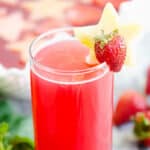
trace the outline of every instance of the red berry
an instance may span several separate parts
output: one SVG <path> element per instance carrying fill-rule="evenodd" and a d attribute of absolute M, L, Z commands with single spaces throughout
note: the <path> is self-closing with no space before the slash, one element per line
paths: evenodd
<path fill-rule="evenodd" d="M 99 41 L 100 42 L 96 42 L 95 45 L 95 50 L 96 56 L 99 62 L 102 63 L 105 61 L 104 56 L 104 49 L 100 47 L 101 42 Z"/>
<path fill-rule="evenodd" d="M 148 139 L 144 139 L 142 142 L 142 144 L 146 147 L 150 147 L 150 138 L 146 138 Z"/>
<path fill-rule="evenodd" d="M 150 67 L 149 67 L 147 72 L 147 76 L 146 87 L 145 91 L 147 95 L 150 95 Z"/>
<path fill-rule="evenodd" d="M 104 7 L 106 3 L 111 2 L 114 6 L 115 7 L 118 9 L 121 3 L 125 1 L 128 1 L 126 0 L 92 0 L 94 1 L 96 5 L 103 7 Z"/>
<path fill-rule="evenodd" d="M 74 26 L 80 26 L 87 25 L 96 24 L 99 20 L 101 15 L 102 9 L 93 5 L 83 4 L 76 4 L 72 7 L 67 9 L 66 12 L 66 18 L 69 23 L 70 24 Z"/>
<path fill-rule="evenodd" d="M 133 90 L 129 90 L 131 91 L 127 91 L 120 96 L 122 97 L 120 97 L 117 105 L 116 110 L 114 114 L 114 122 L 116 125 L 120 125 L 129 121 L 133 115 L 134 115 L 138 112 L 142 112 L 146 110 L 147 108 L 147 106 L 145 98 L 140 94 Z"/>
<path fill-rule="evenodd" d="M 104 47 L 99 46 L 101 45 L 101 41 L 95 43 L 95 50 L 96 56 L 99 62 L 101 63 L 105 61 L 109 66 L 110 70 L 116 72 L 120 71 L 124 63 L 126 55 L 126 47 L 125 42 L 123 38 L 121 36 L 117 35 L 118 36 L 115 36 L 109 41 L 108 42 Z"/>
<path fill-rule="evenodd" d="M 134 133 L 138 140 L 140 144 L 144 145 L 146 147 L 150 146 L 150 110 L 146 110 L 146 111 L 139 113 L 136 114 L 134 118 L 134 126 L 133 130 L 134 128 Z"/>

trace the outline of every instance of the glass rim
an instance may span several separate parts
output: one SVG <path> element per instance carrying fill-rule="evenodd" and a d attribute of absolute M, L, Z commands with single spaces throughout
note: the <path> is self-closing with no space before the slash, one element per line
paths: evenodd
<path fill-rule="evenodd" d="M 32 52 L 37 43 L 45 37 L 47 37 L 49 35 L 54 34 L 58 32 L 67 31 L 73 30 L 74 27 L 65 27 L 63 28 L 59 28 L 50 30 L 41 34 L 34 39 L 33 40 L 30 44 L 29 47 L 29 58 L 30 62 L 37 66 L 44 71 L 51 73 L 60 74 L 66 75 L 75 74 L 82 74 L 82 73 L 84 74 L 93 72 L 98 70 L 101 69 L 107 70 L 106 72 L 104 71 L 105 73 L 109 71 L 109 67 L 108 66 L 105 62 L 85 69 L 75 70 L 68 70 L 58 69 L 53 67 L 49 67 L 38 62 L 33 55 L 33 53 Z"/>

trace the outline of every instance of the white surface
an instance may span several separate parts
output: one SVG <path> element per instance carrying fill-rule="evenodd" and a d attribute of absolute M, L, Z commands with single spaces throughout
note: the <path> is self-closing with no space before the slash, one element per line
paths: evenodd
<path fill-rule="evenodd" d="M 4 68 L 1 64 L 0 67 L 0 91 L 4 93 L 9 97 L 22 100 L 29 100 L 29 92 L 30 94 L 29 89 L 29 66 L 27 65 L 25 69 L 21 70 L 15 68 L 9 69 Z"/>
<path fill-rule="evenodd" d="M 149 30 L 150 32 L 150 21 L 149 17 L 150 11 L 150 1 L 148 0 L 130 0 L 130 1 L 122 3 L 120 7 L 120 14 L 123 22 L 136 22 L 142 25 L 145 30 Z"/>
<path fill-rule="evenodd" d="M 122 4 L 121 5 L 119 13 L 120 13 L 120 18 L 121 18 L 123 22 L 130 23 L 134 22 L 140 24 L 142 27 L 141 33 L 136 41 L 134 41 L 132 47 L 133 47 L 132 51 L 133 50 L 134 57 L 136 58 L 135 63 L 135 65 L 130 67 L 124 67 L 121 72 L 115 75 L 115 89 L 116 97 L 117 97 L 126 89 L 136 89 L 136 90 L 141 92 L 144 93 L 145 87 L 146 75 L 146 71 L 148 67 L 150 64 L 150 20 L 148 16 L 149 16 L 150 12 L 150 1 L 148 0 L 131 0 L 133 1 L 125 2 Z"/>
<path fill-rule="evenodd" d="M 125 90 L 132 89 L 134 89 L 144 94 L 146 77 L 146 71 L 148 67 L 150 64 L 150 21 L 149 17 L 150 13 L 150 1 L 148 0 L 131 0 L 133 1 L 126 2 L 121 5 L 120 10 L 120 15 L 123 22 L 134 22 L 139 23 L 142 27 L 142 32 L 138 40 L 133 46 L 133 50 L 134 54 L 136 57 L 136 62 L 135 66 L 129 67 L 124 67 L 121 72 L 115 75 L 115 102 L 117 102 L 117 99 L 120 94 Z M 133 129 L 132 125 L 126 125 L 121 129 L 114 128 L 113 133 L 113 143 L 114 145 L 113 150 L 140 150 L 140 148 L 138 148 L 136 144 L 136 140 L 133 134 Z"/>
<path fill-rule="evenodd" d="M 113 150 L 139 150 L 137 146 L 135 137 L 134 136 L 132 131 L 133 127 L 132 124 L 128 124 L 121 128 L 118 128 L 114 127 L 113 132 Z"/>

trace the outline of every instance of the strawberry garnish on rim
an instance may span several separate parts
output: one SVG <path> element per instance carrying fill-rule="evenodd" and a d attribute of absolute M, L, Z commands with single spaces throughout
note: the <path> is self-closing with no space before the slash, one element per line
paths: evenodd
<path fill-rule="evenodd" d="M 82 43 L 89 48 L 89 54 L 85 59 L 87 64 L 91 66 L 99 64 L 101 62 L 95 54 L 95 47 L 99 49 L 102 49 L 99 46 L 98 42 L 102 43 L 101 42 L 101 38 L 100 37 L 99 41 L 95 42 L 95 36 L 100 35 L 101 35 L 101 29 L 106 34 L 112 34 L 115 29 L 118 29 L 118 34 L 114 35 L 114 37 L 111 41 L 106 38 L 104 41 L 104 44 L 106 39 L 106 41 L 107 46 L 106 45 L 103 50 L 107 48 L 105 47 L 109 47 L 109 50 L 113 46 L 113 50 L 112 55 L 110 55 L 110 51 L 107 50 L 105 53 L 108 52 L 107 56 L 109 55 L 112 57 L 108 57 L 106 61 L 106 57 L 102 56 L 110 67 L 110 70 L 117 72 L 121 69 L 122 65 L 122 61 L 125 65 L 132 66 L 134 63 L 134 57 L 133 59 L 132 54 L 131 45 L 130 47 L 131 42 L 138 34 L 140 30 L 140 26 L 136 24 L 124 24 L 122 23 L 118 14 L 116 10 L 111 3 L 107 3 L 103 10 L 100 20 L 96 25 L 80 27 L 75 27 L 74 29 L 75 35 L 81 42 Z M 114 61 L 113 56 L 115 56 L 116 60 L 117 61 Z M 123 51 L 117 50 L 117 48 L 122 49 Z M 125 51 L 127 51 L 125 55 L 124 57 L 124 52 Z M 125 62 L 124 62 L 124 58 L 126 56 Z M 110 58 L 112 60 L 107 60 Z M 126 42 L 126 45 L 123 44 Z M 116 44 L 116 49 L 115 47 Z M 123 55 L 123 56 L 119 56 L 122 55 Z"/>
<path fill-rule="evenodd" d="M 100 36 L 96 37 L 95 43 L 94 48 L 95 46 L 95 51 L 96 57 L 100 64 L 101 63 L 106 62 L 109 67 L 111 71 L 118 72 L 120 71 L 124 63 L 126 56 L 126 45 L 124 40 L 123 37 L 118 34 L 118 30 L 114 30 L 114 31 L 108 34 L 104 34 L 104 32 L 102 31 Z"/>

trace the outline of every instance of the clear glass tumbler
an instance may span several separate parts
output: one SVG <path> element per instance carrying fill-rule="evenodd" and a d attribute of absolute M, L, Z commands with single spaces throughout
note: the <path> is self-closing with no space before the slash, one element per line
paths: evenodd
<path fill-rule="evenodd" d="M 79 63 L 84 51 L 82 48 L 81 43 L 75 39 L 74 35 L 73 28 L 67 28 L 63 29 L 59 29 L 54 31 L 50 31 L 41 35 L 34 40 L 30 47 L 31 76 L 31 82 L 32 104 L 36 150 L 112 150 L 112 120 L 113 88 L 113 73 L 109 71 L 109 67 L 105 63 L 94 66 L 85 68 Z M 74 70 L 74 63 L 79 66 L 79 69 Z M 78 58 L 78 60 L 73 60 L 74 58 Z M 67 65 L 67 61 L 71 63 Z M 70 51 L 73 56 L 70 56 Z"/>

